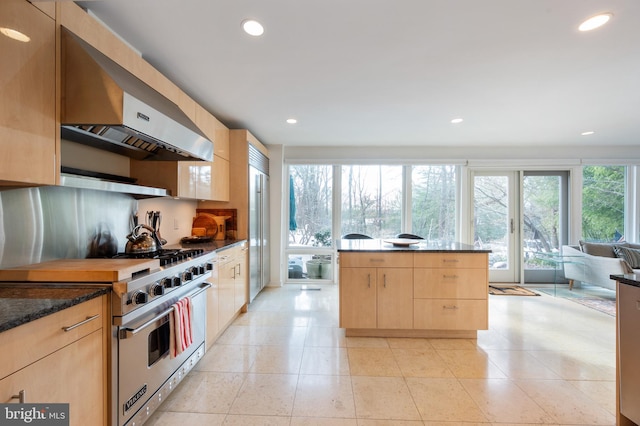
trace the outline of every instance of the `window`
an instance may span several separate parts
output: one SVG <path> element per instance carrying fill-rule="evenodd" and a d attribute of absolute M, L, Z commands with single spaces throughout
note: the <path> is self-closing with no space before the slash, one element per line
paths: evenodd
<path fill-rule="evenodd" d="M 625 240 L 625 186 L 626 166 L 584 166 L 583 171 L 582 210 L 582 235 L 584 240 L 591 241 L 611 242 Z"/>
<path fill-rule="evenodd" d="M 289 233 L 287 254 L 288 260 L 288 276 L 289 280 L 304 279 L 314 279 L 333 280 L 332 249 L 332 209 L 333 179 L 332 166 L 326 165 L 293 165 L 288 168 L 290 173 L 289 180 L 290 184 L 289 193 Z"/>
<path fill-rule="evenodd" d="M 289 217 L 288 242 L 285 252 L 288 262 L 288 282 L 302 280 L 333 280 L 337 269 L 333 254 L 335 240 L 348 233 L 360 233 L 376 238 L 390 238 L 401 232 L 413 233 L 432 240 L 445 239 L 451 241 L 456 239 L 456 201 L 458 168 L 454 166 L 364 165 L 341 165 L 293 164 L 289 166 Z M 334 208 L 333 201 L 341 200 L 339 208 Z"/>
<path fill-rule="evenodd" d="M 412 185 L 411 224 L 411 233 L 429 240 L 441 240 L 454 241 L 456 228 L 456 166 L 424 166 L 413 166 L 411 178 Z"/>
<path fill-rule="evenodd" d="M 393 236 L 401 231 L 402 207 L 402 166 L 370 165 L 350 165 L 342 167 L 342 199 L 341 234 L 356 233 L 368 235 L 374 238 L 387 238 Z"/>

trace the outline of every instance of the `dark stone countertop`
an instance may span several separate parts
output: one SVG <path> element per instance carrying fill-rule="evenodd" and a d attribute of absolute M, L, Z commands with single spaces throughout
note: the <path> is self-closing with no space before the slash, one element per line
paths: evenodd
<path fill-rule="evenodd" d="M 2 332 L 73 306 L 108 293 L 111 289 L 108 287 L 99 287 L 57 286 L 51 285 L 44 287 L 37 287 L 26 284 L 23 285 L 0 286 L 0 332 Z"/>
<path fill-rule="evenodd" d="M 343 239 L 336 241 L 338 252 L 416 252 L 449 253 L 453 252 L 460 253 L 490 253 L 492 250 L 478 249 L 472 245 L 456 242 L 431 241 L 423 240 L 412 240 L 421 242 L 406 246 L 399 246 L 387 242 L 395 239 L 391 238 L 388 239 L 369 239 L 347 240 Z"/>
<path fill-rule="evenodd" d="M 640 276 L 639 276 L 635 274 L 625 274 L 623 275 L 610 275 L 610 278 L 619 282 L 623 284 L 631 285 L 636 287 L 640 287 Z"/>

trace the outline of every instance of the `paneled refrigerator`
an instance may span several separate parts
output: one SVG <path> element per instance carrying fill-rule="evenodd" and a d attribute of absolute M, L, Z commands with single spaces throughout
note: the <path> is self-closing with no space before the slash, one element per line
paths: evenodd
<path fill-rule="evenodd" d="M 249 302 L 253 301 L 255 297 L 268 283 L 270 278 L 269 233 L 269 159 L 250 143 L 249 148 L 249 266 L 250 281 L 249 286 Z"/>

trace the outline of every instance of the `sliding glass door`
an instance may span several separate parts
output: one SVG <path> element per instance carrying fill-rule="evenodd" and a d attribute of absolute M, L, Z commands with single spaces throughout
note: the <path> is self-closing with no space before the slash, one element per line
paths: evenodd
<path fill-rule="evenodd" d="M 473 227 L 475 246 L 493 250 L 489 256 L 490 282 L 553 283 L 563 276 L 554 270 L 560 264 L 551 260 L 559 255 L 563 244 L 568 242 L 568 171 L 520 171 L 491 171 L 473 172 L 473 204 L 474 208 Z"/>
<path fill-rule="evenodd" d="M 516 240 L 517 236 L 515 223 L 516 213 L 516 172 L 506 171 L 504 172 L 474 172 L 473 177 L 473 196 L 474 216 L 473 220 L 474 244 L 477 248 L 487 249 L 491 250 L 489 257 L 490 282 L 516 282 L 519 269 L 517 259 Z"/>

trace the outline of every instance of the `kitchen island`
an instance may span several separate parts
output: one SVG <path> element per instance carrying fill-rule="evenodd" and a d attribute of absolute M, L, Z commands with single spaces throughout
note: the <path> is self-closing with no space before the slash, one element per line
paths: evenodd
<path fill-rule="evenodd" d="M 387 337 L 470 338 L 475 338 L 478 330 L 488 329 L 488 250 L 480 250 L 463 243 L 419 240 L 371 239 L 367 240 L 341 240 L 337 242 L 339 277 L 340 327 L 345 328 L 347 336 Z"/>

